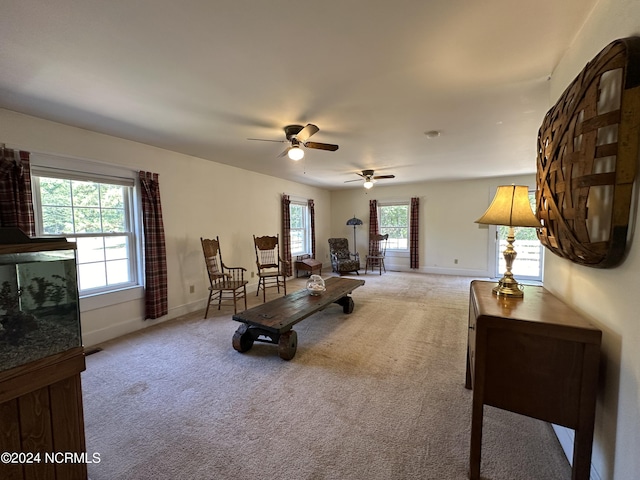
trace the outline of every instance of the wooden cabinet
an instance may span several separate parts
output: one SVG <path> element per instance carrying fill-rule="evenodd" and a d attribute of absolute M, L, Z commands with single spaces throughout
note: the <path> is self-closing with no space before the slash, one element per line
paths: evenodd
<path fill-rule="evenodd" d="M 483 407 L 489 405 L 567 427 L 575 430 L 572 480 L 589 479 L 593 436 L 601 338 L 602 332 L 591 323 L 542 287 L 525 286 L 524 298 L 513 298 L 493 295 L 492 289 L 495 284 L 491 282 L 472 281 L 470 291 L 469 325 L 466 379 L 465 386 L 473 389 L 473 400 L 470 457 L 470 479 L 480 479 Z"/>
<path fill-rule="evenodd" d="M 36 457 L 22 456 L 17 463 L 0 463 L 0 479 L 31 479 L 41 478 L 65 480 L 85 480 L 87 476 L 87 466 L 83 458 L 65 462 L 63 455 L 73 453 L 80 455 L 86 454 L 80 373 L 86 368 L 83 347 L 77 347 L 68 351 L 26 364 L 0 373 L 0 452 L 12 452 L 40 456 Z"/>
<path fill-rule="evenodd" d="M 0 451 L 3 455 L 0 465 L 0 480 L 39 479 L 82 480 L 87 479 L 87 458 L 85 443 L 81 383 L 81 373 L 85 368 L 84 350 L 82 346 L 76 275 L 75 244 L 62 239 L 30 239 L 17 229 L 0 227 Z"/>

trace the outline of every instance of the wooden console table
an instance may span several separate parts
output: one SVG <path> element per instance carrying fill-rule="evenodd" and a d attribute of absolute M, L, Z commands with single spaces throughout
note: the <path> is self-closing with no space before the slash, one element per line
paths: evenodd
<path fill-rule="evenodd" d="M 473 390 L 470 460 L 470 480 L 479 480 L 480 473 L 483 415 L 483 406 L 488 405 L 567 427 L 575 430 L 572 480 L 589 480 L 592 450 L 601 338 L 602 331 L 542 287 L 525 286 L 524 298 L 497 296 L 492 293 L 493 282 L 472 281 L 470 289 L 469 325 L 466 378 L 465 387 Z"/>

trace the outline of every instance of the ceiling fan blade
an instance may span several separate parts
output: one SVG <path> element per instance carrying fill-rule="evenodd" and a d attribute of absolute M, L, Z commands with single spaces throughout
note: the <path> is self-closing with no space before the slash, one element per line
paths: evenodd
<path fill-rule="evenodd" d="M 378 179 L 386 179 L 395 178 L 395 175 L 384 175 L 380 176 L 374 176 L 373 178 L 377 180 Z"/>
<path fill-rule="evenodd" d="M 302 143 L 305 143 L 307 139 L 319 131 L 319 128 L 315 125 L 311 124 L 307 124 L 305 127 L 296 134 L 296 138 Z"/>
<path fill-rule="evenodd" d="M 287 155 L 291 147 L 287 148 L 279 155 L 278 154 L 278 158 L 283 157 Z"/>
<path fill-rule="evenodd" d="M 354 180 L 350 180 L 343 182 L 345 183 L 356 182 L 360 182 L 363 180 L 361 179 L 358 179 Z"/>
<path fill-rule="evenodd" d="M 285 143 L 288 141 L 284 140 L 277 140 L 265 139 L 251 138 L 247 138 L 247 140 L 258 141 L 274 142 L 281 143 Z"/>
<path fill-rule="evenodd" d="M 303 145 L 308 148 L 324 150 L 331 151 L 336 151 L 339 147 L 338 145 L 332 144 L 321 143 L 313 142 L 307 142 Z"/>

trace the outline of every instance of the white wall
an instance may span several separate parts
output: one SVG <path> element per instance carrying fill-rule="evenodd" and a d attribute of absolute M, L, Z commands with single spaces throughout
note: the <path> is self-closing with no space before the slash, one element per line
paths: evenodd
<path fill-rule="evenodd" d="M 488 178 L 472 180 L 429 182 L 395 186 L 385 186 L 379 181 L 371 190 L 365 190 L 362 186 L 351 189 L 332 192 L 331 232 L 335 236 L 346 237 L 353 252 L 353 227 L 345 224 L 354 214 L 365 223 L 357 229 L 357 248 L 363 265 L 368 250 L 369 204 L 370 199 L 385 201 L 409 201 L 411 197 L 418 197 L 420 201 L 419 271 L 425 273 L 463 275 L 481 277 L 489 277 L 495 274 L 488 270 L 494 250 L 490 246 L 489 227 L 474 223 L 485 211 L 491 202 L 497 186 L 513 184 L 535 187 L 535 174 L 521 176 Z M 384 264 L 391 270 L 410 270 L 408 255 L 395 257 L 388 253 Z M 531 158 L 533 170 L 535 167 L 535 159 Z M 532 132 L 532 138 L 536 138 L 537 132 Z"/>
<path fill-rule="evenodd" d="M 317 246 L 319 258 L 326 256 L 327 245 L 325 239 L 329 237 L 330 195 L 328 191 L 145 145 L 0 109 L 0 123 L 1 141 L 11 148 L 72 157 L 154 172 L 159 174 L 166 241 L 168 268 L 169 314 L 163 320 L 204 307 L 207 293 L 207 280 L 199 237 L 219 236 L 225 261 L 228 265 L 241 266 L 255 272 L 255 257 L 252 235 L 273 235 L 281 232 L 281 194 L 286 193 L 305 198 L 313 198 L 315 202 Z M 89 346 L 153 324 L 159 320 L 144 320 L 144 300 L 139 299 L 110 306 L 81 312 L 84 344 Z M 189 285 L 195 286 L 195 293 L 189 294 Z M 256 277 L 248 279 L 255 285 Z M 251 295 L 256 286 L 250 286 Z"/>
<path fill-rule="evenodd" d="M 637 227 L 627 259 L 621 266 L 611 269 L 599 269 L 583 267 L 550 254 L 546 255 L 544 285 L 567 303 L 594 321 L 603 329 L 603 380 L 597 406 L 596 428 L 592 463 L 599 477 L 604 480 L 624 480 L 640 478 L 640 329 L 640 296 L 637 291 L 640 281 L 640 240 Z M 640 35 L 640 3 L 636 0 L 601 0 L 552 75 L 551 84 L 551 99 L 557 99 L 589 61 L 614 39 Z M 640 219 L 639 214 L 634 214 L 636 225 Z"/>

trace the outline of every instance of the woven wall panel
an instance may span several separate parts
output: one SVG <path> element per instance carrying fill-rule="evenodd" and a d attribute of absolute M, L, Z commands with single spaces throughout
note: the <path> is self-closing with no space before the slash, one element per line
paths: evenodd
<path fill-rule="evenodd" d="M 640 133 L 640 38 L 635 37 L 613 41 L 589 63 L 564 92 L 557 103 L 546 115 L 538 133 L 536 213 L 543 226 L 538 233 L 539 240 L 555 254 L 586 266 L 605 268 L 617 266 L 624 260 L 632 202 L 632 191 L 639 159 Z"/>

